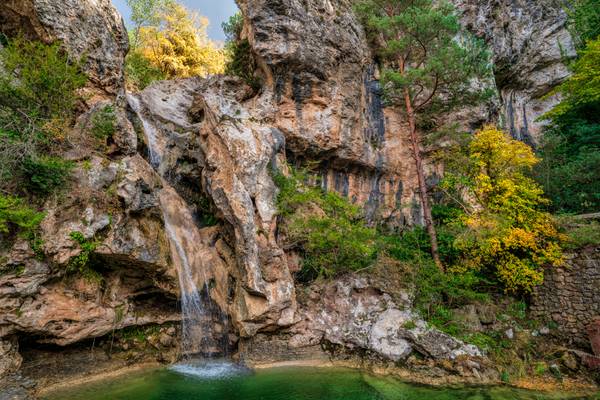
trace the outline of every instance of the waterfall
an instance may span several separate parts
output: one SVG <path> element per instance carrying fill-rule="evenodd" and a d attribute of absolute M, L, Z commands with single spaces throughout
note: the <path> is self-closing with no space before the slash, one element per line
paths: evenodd
<path fill-rule="evenodd" d="M 135 95 L 128 93 L 127 98 L 128 103 L 141 121 L 142 123 L 144 132 L 148 142 L 149 161 L 154 168 L 158 168 L 162 160 L 162 156 L 158 147 L 158 143 L 157 139 L 158 135 L 158 130 L 148 119 L 144 117 L 140 99 Z"/>
<path fill-rule="evenodd" d="M 208 339 L 213 335 L 210 325 L 210 314 L 202 299 L 194 278 L 194 270 L 199 270 L 203 273 L 204 289 L 208 296 L 208 285 L 200 257 L 194 244 L 200 241 L 199 234 L 192 214 L 184 200 L 165 181 L 160 196 L 160 203 L 164 218 L 165 228 L 171 247 L 172 260 L 177 267 L 181 296 L 182 320 L 182 337 L 181 346 L 184 357 L 194 354 L 207 354 L 211 352 L 208 346 Z"/>
<path fill-rule="evenodd" d="M 202 237 L 192 211 L 186 202 L 168 182 L 161 176 L 163 187 L 158 198 L 162 212 L 167 236 L 170 244 L 172 260 L 177 269 L 181 296 L 182 322 L 182 332 L 181 351 L 186 363 L 173 368 L 184 373 L 204 377 L 221 376 L 237 369 L 230 364 L 214 363 L 207 364 L 205 359 L 200 369 L 196 361 L 192 361 L 192 356 L 197 355 L 205 356 L 220 352 L 224 354 L 227 345 L 219 347 L 214 341 L 214 336 L 208 280 L 206 274 L 207 267 L 202 256 Z M 127 98 L 130 105 L 142 123 L 147 140 L 150 163 L 161 174 L 161 165 L 163 158 L 164 141 L 163 132 L 144 113 L 141 99 L 136 95 L 128 94 Z M 202 281 L 204 285 L 202 293 L 197 286 L 197 281 Z M 222 334 L 227 336 L 227 330 L 224 326 Z M 225 320 L 221 314 L 221 321 Z"/>

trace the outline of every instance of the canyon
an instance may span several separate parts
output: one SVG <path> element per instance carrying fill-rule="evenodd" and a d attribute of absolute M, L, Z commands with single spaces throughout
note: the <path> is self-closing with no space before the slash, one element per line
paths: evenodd
<path fill-rule="evenodd" d="M 206 338 L 190 345 L 218 355 L 224 351 L 250 365 L 295 360 L 335 359 L 360 360 L 358 354 L 386 365 L 400 362 L 423 381 L 487 383 L 499 382 L 499 375 L 482 351 L 427 325 L 414 309 L 411 285 L 394 285 L 378 274 L 354 274 L 331 281 L 302 285 L 294 279 L 300 267 L 297 254 L 285 248 L 280 241 L 274 174 L 291 166 L 313 165 L 323 190 L 334 191 L 365 208 L 365 220 L 396 228 L 422 223 L 423 218 L 403 112 L 383 104 L 378 68 L 362 27 L 347 0 L 238 0 L 244 19 L 243 37 L 249 42 L 263 86 L 257 91 L 237 77 L 217 76 L 157 82 L 139 93 L 126 93 L 123 63 L 129 47 L 123 20 L 108 0 L 9 0 L 0 6 L 0 25 L 6 35 L 21 33 L 31 40 L 59 41 L 74 59 L 86 55 L 84 68 L 89 79 L 82 111 L 72 133 L 73 148 L 64 156 L 77 163 L 70 191 L 46 201 L 41 231 L 43 258 L 21 237 L 0 251 L 0 377 L 31 369 L 39 354 L 77 353 L 97 339 L 111 346 L 116 332 L 138 327 L 159 326 L 154 346 L 162 362 L 172 362 L 182 354 L 177 342 L 191 336 Z M 462 111 L 454 117 L 471 131 L 489 122 L 501 123 L 515 137 L 535 146 L 543 123 L 536 120 L 559 100 L 546 95 L 569 75 L 564 59 L 576 55 L 563 8 L 551 0 L 455 0 L 464 26 L 489 44 L 495 66 L 495 97 L 482 107 Z M 115 104 L 118 128 L 106 153 L 101 155 L 84 144 L 91 115 L 106 104 Z M 80 231 L 87 240 L 98 243 L 90 256 L 102 279 L 97 282 L 67 274 L 66 265 L 83 251 L 69 234 Z M 586 349 L 583 324 L 561 315 L 556 321 Z M 537 310 L 544 314 L 557 312 L 551 288 L 540 290 Z M 210 329 L 195 330 L 185 326 L 190 317 L 180 313 L 180 307 L 198 308 L 193 319 Z M 436 182 L 442 167 L 430 162 L 426 167 L 428 180 Z M 193 287 L 201 288 L 197 298 L 189 298 Z M 580 285 L 574 281 L 568 289 L 577 294 Z M 597 262 L 589 274 L 597 278 Z"/>

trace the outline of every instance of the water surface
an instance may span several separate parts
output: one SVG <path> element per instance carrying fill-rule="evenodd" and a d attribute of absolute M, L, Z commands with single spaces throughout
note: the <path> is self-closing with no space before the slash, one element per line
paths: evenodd
<path fill-rule="evenodd" d="M 406 384 L 392 378 L 377 377 L 358 371 L 344 369 L 316 368 L 276 368 L 252 372 L 231 365 L 214 363 L 207 366 L 183 365 L 133 374 L 106 382 L 99 382 L 67 390 L 48 396 L 46 400 L 263 400 L 536 400 L 583 399 L 585 397 L 570 397 L 558 394 L 550 395 L 501 387 L 495 388 L 473 388 L 463 389 L 435 388 Z"/>

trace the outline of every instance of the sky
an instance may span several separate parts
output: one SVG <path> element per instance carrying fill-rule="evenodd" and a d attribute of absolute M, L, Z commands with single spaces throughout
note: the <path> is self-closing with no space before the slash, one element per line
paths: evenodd
<path fill-rule="evenodd" d="M 238 9 L 234 0 L 180 0 L 180 2 L 190 9 L 197 11 L 202 15 L 208 17 L 210 21 L 210 24 L 208 28 L 208 34 L 211 39 L 219 41 L 224 41 L 225 37 L 221 27 L 221 23 L 227 20 L 230 16 L 235 14 Z M 129 25 L 130 10 L 125 0 L 112 0 L 113 3 L 123 16 L 127 25 Z"/>

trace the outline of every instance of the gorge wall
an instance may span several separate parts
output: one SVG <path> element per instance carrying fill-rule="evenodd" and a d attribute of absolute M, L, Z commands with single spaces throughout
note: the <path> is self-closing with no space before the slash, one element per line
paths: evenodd
<path fill-rule="evenodd" d="M 416 177 L 406 135 L 406 123 L 400 111 L 383 106 L 377 70 L 364 33 L 347 0 L 239 0 L 245 18 L 243 35 L 248 39 L 264 85 L 257 94 L 240 79 L 222 76 L 158 82 L 136 96 L 125 96 L 122 65 L 128 46 L 123 22 L 108 0 L 9 1 L 0 6 L 0 22 L 6 34 L 15 34 L 21 26 L 31 39 L 59 39 L 72 57 L 88 54 L 85 70 L 90 78 L 89 96 L 72 134 L 73 147 L 64 155 L 77 163 L 71 188 L 45 205 L 46 217 L 41 227 L 43 258 L 35 252 L 28 240 L 18 239 L 0 253 L 0 375 L 20 367 L 19 342 L 39 342 L 65 346 L 106 335 L 127 327 L 179 321 L 177 271 L 165 226 L 163 197 L 168 184 L 194 217 L 197 240 L 190 244 L 197 260 L 194 276 L 198 287 L 207 288 L 211 306 L 228 316 L 232 325 L 228 344 L 251 357 L 262 341 L 290 338 L 285 351 L 302 353 L 326 343 L 367 352 L 387 360 L 406 360 L 415 352 L 432 359 L 457 361 L 462 356 L 480 358 L 480 351 L 426 326 L 411 309 L 410 295 L 368 279 L 352 277 L 325 287 L 311 287 L 307 297 L 298 292 L 293 278 L 299 263 L 279 244 L 273 172 L 290 164 L 316 163 L 321 185 L 365 207 L 368 220 L 382 219 L 393 226 L 422 222 L 421 210 L 416 197 Z M 538 2 L 499 1 L 457 1 L 466 27 L 488 40 L 497 64 L 496 78 L 505 120 L 516 137 L 535 140 L 538 127 L 533 121 L 554 101 L 539 99 L 567 75 L 554 46 L 573 50 L 559 6 Z M 108 102 L 116 104 L 118 128 L 105 152 L 86 146 L 90 115 Z M 69 235 L 75 231 L 98 243 L 91 257 L 103 280 L 94 282 L 66 273 L 66 265 L 83 250 Z M 495 107 L 471 115 L 464 125 L 473 127 L 501 117 Z M 447 371 L 476 378 L 486 376 L 484 364 L 476 363 Z M 428 175 L 435 180 L 437 167 L 428 165 Z M 207 225 L 206 213 L 217 219 Z M 410 320 L 414 328 L 402 328 Z"/>

